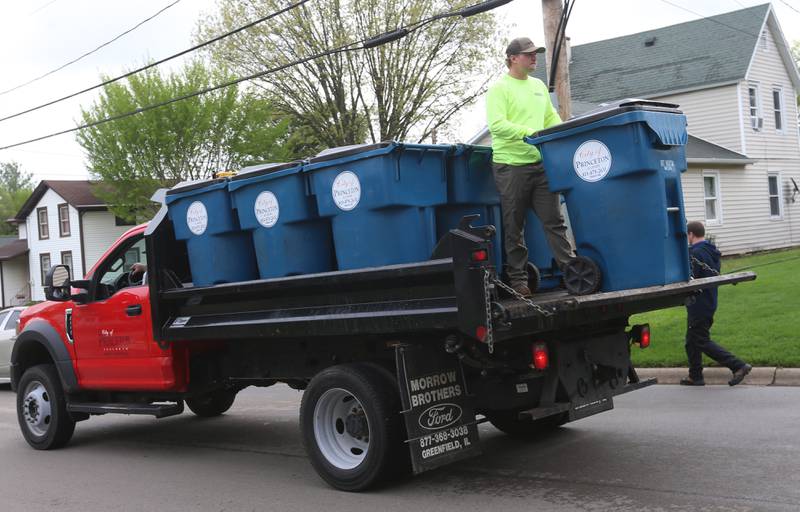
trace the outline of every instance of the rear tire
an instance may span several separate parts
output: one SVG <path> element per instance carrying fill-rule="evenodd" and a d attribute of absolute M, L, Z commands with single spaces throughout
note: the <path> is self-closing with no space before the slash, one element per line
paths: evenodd
<path fill-rule="evenodd" d="M 216 417 L 228 411 L 233 404 L 235 400 L 237 392 L 234 390 L 228 390 L 222 389 L 200 394 L 186 399 L 185 402 L 189 409 L 196 415 L 202 417 Z"/>
<path fill-rule="evenodd" d="M 366 364 L 347 364 L 332 367 L 322 371 L 311 380 L 303 396 L 300 411 L 300 420 L 304 446 L 315 469 L 326 482 L 338 489 L 348 491 L 358 491 L 366 489 L 397 474 L 398 470 L 406 467 L 407 457 L 403 458 L 404 438 L 400 410 L 399 391 L 379 369 Z"/>
<path fill-rule="evenodd" d="M 53 365 L 46 364 L 34 366 L 25 371 L 19 383 L 16 399 L 18 421 L 24 437 L 30 446 L 39 450 L 47 450 L 54 449 L 64 446 L 72 437 L 75 427 L 75 421 L 67 410 L 65 397 L 59 375 Z"/>
<path fill-rule="evenodd" d="M 566 423 L 570 419 L 567 412 L 535 420 L 527 419 L 519 419 L 517 411 L 493 411 L 484 413 L 494 427 L 511 436 L 521 438 L 528 437 L 532 437 L 546 433 L 555 429 Z"/>

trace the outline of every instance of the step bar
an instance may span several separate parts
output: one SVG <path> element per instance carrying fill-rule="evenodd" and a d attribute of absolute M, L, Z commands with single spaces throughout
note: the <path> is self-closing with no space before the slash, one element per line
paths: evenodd
<path fill-rule="evenodd" d="M 162 418 L 183 413 L 184 409 L 184 404 L 182 400 L 176 403 L 155 403 L 151 404 L 135 403 L 67 403 L 67 410 L 71 413 L 94 414 L 94 415 L 111 414 L 144 415 L 152 415 L 158 418 Z"/>

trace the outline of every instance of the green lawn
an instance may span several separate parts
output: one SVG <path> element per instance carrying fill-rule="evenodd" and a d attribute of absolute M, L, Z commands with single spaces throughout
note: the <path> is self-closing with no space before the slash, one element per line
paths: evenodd
<path fill-rule="evenodd" d="M 800 367 L 800 248 L 744 257 L 727 258 L 723 260 L 723 274 L 739 270 L 752 270 L 758 275 L 755 281 L 720 287 L 718 308 L 711 332 L 711 338 L 744 360 L 754 365 L 789 367 Z M 652 335 L 651 346 L 644 350 L 632 347 L 633 362 L 640 367 L 687 366 L 684 344 L 686 313 L 684 306 L 632 316 L 630 324 L 650 323 Z M 705 359 L 705 364 L 712 365 L 712 361 Z"/>

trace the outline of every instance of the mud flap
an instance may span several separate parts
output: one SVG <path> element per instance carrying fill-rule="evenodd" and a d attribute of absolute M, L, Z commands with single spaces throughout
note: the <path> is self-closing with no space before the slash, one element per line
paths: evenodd
<path fill-rule="evenodd" d="M 404 345 L 397 347 L 396 357 L 404 419 L 408 434 L 408 440 L 414 475 L 456 461 L 480 455 L 478 428 L 475 417 L 474 399 L 468 395 L 462 368 L 457 358 L 444 352 L 422 347 Z"/>

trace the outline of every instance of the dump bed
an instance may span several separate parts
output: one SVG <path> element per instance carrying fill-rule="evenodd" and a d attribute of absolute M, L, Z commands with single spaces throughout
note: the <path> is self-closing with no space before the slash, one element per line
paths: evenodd
<path fill-rule="evenodd" d="M 159 341 L 195 340 L 274 339 L 355 336 L 400 339 L 420 334 L 451 333 L 459 332 L 488 343 L 624 318 L 632 314 L 680 305 L 700 289 L 756 279 L 753 272 L 745 272 L 658 286 L 578 296 L 560 290 L 537 294 L 528 301 L 508 295 L 496 277 L 494 269 L 488 261 L 473 261 L 472 254 L 490 250 L 490 241 L 472 233 L 453 229 L 449 242 L 451 257 L 415 263 L 196 287 L 182 287 L 168 276 L 171 228 L 161 214 L 151 222 L 147 235 L 152 267 L 156 270 L 150 280 L 155 335 Z"/>

